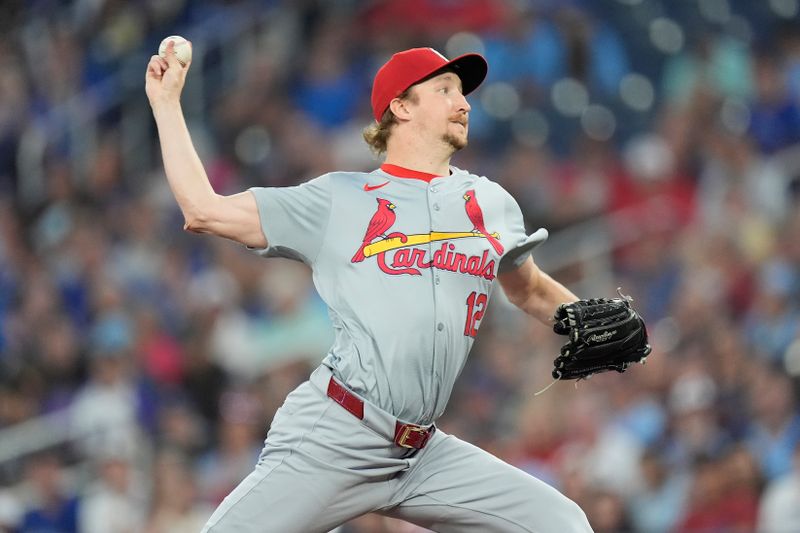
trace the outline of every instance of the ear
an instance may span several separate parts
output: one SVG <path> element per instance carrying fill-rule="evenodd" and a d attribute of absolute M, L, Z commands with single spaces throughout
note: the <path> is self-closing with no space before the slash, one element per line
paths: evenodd
<path fill-rule="evenodd" d="M 404 121 L 410 120 L 411 116 L 411 113 L 408 105 L 408 101 L 403 99 L 398 98 L 394 98 L 390 103 L 389 108 L 392 112 L 399 120 Z"/>

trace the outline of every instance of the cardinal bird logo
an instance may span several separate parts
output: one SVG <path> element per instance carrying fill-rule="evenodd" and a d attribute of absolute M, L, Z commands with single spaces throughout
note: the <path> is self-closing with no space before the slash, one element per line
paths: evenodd
<path fill-rule="evenodd" d="M 464 194 L 466 214 L 474 227 L 473 232 L 483 235 L 490 243 L 498 255 L 503 255 L 504 248 L 497 238 L 490 234 L 485 227 L 483 213 L 477 200 L 474 190 L 469 190 Z"/>
<path fill-rule="evenodd" d="M 385 237 L 386 232 L 396 221 L 395 205 L 387 199 L 377 198 L 378 206 L 377 210 L 370 221 L 364 236 L 362 244 L 351 260 L 354 263 L 361 262 L 365 260 L 364 248 L 370 244 L 375 238 L 382 235 Z"/>

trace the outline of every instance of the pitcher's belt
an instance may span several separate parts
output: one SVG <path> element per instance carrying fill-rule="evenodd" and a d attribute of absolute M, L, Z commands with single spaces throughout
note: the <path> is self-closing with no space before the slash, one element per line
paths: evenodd
<path fill-rule="evenodd" d="M 423 449 L 435 430 L 435 426 L 423 426 L 401 422 L 390 414 L 363 400 L 336 379 L 329 368 L 322 365 L 311 374 L 311 381 L 329 397 L 369 427 L 397 445 L 406 448 Z"/>

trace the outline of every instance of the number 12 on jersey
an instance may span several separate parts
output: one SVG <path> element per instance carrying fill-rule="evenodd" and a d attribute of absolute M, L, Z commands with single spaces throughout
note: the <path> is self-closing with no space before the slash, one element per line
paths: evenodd
<path fill-rule="evenodd" d="M 488 299 L 486 294 L 473 291 L 468 297 L 466 301 L 467 309 L 467 316 L 464 331 L 464 335 L 474 338 L 477 334 L 479 323 L 485 312 L 486 304 Z"/>

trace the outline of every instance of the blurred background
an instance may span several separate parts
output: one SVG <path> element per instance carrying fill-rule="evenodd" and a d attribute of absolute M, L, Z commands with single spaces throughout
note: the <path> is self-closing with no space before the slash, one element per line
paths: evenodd
<path fill-rule="evenodd" d="M 298 263 L 260 259 L 235 244 L 182 232 L 182 216 L 165 183 L 155 128 L 144 91 L 145 66 L 163 37 L 177 33 L 193 41 L 194 58 L 182 101 L 193 138 L 216 191 L 230 195 L 248 187 L 293 185 L 332 170 L 371 170 L 378 165 L 359 135 L 370 121 L 369 92 L 374 72 L 392 53 L 409 47 L 432 46 L 451 57 L 470 50 L 486 54 L 490 76 L 471 98 L 471 142 L 453 164 L 496 179 L 518 199 L 530 230 L 547 226 L 552 238 L 534 256 L 543 268 L 582 296 L 614 296 L 617 286 L 632 295 L 649 325 L 654 352 L 645 365 L 578 383 L 559 383 L 539 397 L 562 339 L 510 307 L 498 291 L 440 426 L 554 485 L 583 507 L 597 532 L 800 532 L 800 82 L 800 2 L 796 0 L 294 0 L 74 0 L 5 0 L 0 6 L 0 530 L 16 532 L 197 532 L 216 505 L 253 467 L 273 414 L 288 391 L 304 380 L 325 354 L 332 338 L 326 308 L 314 291 L 308 271 Z M 416 527 L 370 515 L 341 527 L 343 533 L 423 531 Z"/>

